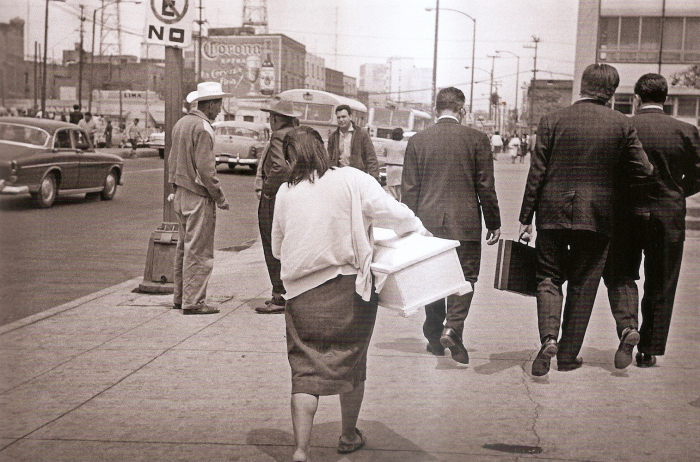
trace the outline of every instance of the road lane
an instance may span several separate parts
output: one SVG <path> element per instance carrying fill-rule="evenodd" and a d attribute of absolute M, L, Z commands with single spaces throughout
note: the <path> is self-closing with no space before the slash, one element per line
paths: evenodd
<path fill-rule="evenodd" d="M 51 209 L 37 209 L 28 196 L 13 197 L 9 196 L 0 197 L 0 326 L 124 281 L 143 275 L 149 238 L 162 219 L 162 160 L 155 158 L 125 159 L 124 186 L 120 187 L 113 201 L 86 200 L 81 196 L 59 198 Z M 253 189 L 254 175 L 245 169 L 233 172 L 223 169 L 219 176 L 232 208 L 228 211 L 217 210 L 216 249 L 233 247 L 258 237 L 257 224 L 257 201 Z"/>

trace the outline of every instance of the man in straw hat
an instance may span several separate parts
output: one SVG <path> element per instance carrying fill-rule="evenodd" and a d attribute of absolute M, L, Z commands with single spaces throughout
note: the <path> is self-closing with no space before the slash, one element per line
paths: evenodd
<path fill-rule="evenodd" d="M 198 84 L 196 91 L 190 93 L 186 99 L 189 104 L 196 103 L 190 111 L 174 125 L 172 136 L 172 145 L 169 157 L 169 179 L 174 191 L 173 208 L 179 222 L 179 231 L 174 276 L 174 309 L 183 309 L 183 314 L 218 314 L 218 309 L 208 306 L 205 301 L 208 281 L 212 272 L 214 258 L 215 206 L 227 211 L 229 206 L 216 175 L 215 158 L 213 153 L 214 133 L 210 122 L 220 113 L 223 97 L 231 95 L 222 91 L 221 83 L 215 82 L 204 82 Z"/>
<path fill-rule="evenodd" d="M 283 295 L 285 291 L 280 275 L 281 267 L 280 261 L 272 255 L 272 228 L 275 199 L 278 189 L 288 179 L 289 169 L 283 153 L 283 141 L 286 134 L 293 128 L 299 124 L 298 118 L 302 113 L 295 110 L 291 101 L 277 97 L 272 99 L 269 109 L 261 109 L 270 113 L 270 124 L 272 131 L 270 143 L 260 159 L 256 181 L 256 191 L 259 195 L 260 201 L 258 212 L 259 226 L 266 264 L 272 285 L 272 298 L 259 307 L 255 308 L 256 312 L 266 314 L 283 313 L 285 306 Z"/>

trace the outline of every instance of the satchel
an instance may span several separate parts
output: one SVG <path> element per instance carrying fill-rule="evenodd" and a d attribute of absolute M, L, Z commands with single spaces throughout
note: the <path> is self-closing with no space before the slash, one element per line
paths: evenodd
<path fill-rule="evenodd" d="M 537 257 L 535 248 L 521 242 L 513 240 L 506 240 L 500 239 L 499 244 L 494 286 L 496 289 L 508 291 L 528 296 L 535 296 L 537 291 L 536 269 L 537 265 Z"/>

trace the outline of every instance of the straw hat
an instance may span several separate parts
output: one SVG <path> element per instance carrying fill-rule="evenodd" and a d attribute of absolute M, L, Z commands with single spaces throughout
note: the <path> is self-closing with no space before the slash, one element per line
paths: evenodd
<path fill-rule="evenodd" d="M 223 92 L 221 83 L 217 82 L 202 82 L 197 85 L 197 90 L 189 93 L 185 100 L 189 103 L 218 99 L 223 99 L 221 98 L 232 96 L 232 94 Z"/>
<path fill-rule="evenodd" d="M 292 101 L 281 98 L 279 96 L 272 98 L 269 109 L 261 109 L 262 111 L 279 114 L 284 116 L 291 117 L 299 117 L 303 115 L 303 113 L 294 109 Z"/>

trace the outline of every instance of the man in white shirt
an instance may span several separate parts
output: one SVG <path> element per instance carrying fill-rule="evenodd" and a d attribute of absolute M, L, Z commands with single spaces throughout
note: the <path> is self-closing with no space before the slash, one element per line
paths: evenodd
<path fill-rule="evenodd" d="M 86 133 L 90 140 L 90 144 L 94 146 L 95 140 L 95 133 L 97 129 L 97 125 L 90 112 L 86 112 L 83 119 L 78 122 L 78 126 L 83 129 Z"/>
<path fill-rule="evenodd" d="M 495 131 L 494 135 L 492 136 L 490 141 L 492 149 L 493 155 L 494 160 L 497 160 L 497 156 L 501 151 L 503 147 L 503 141 L 500 135 L 499 131 Z"/>

